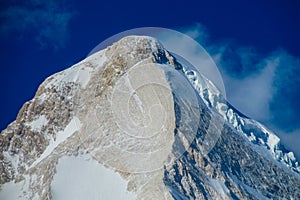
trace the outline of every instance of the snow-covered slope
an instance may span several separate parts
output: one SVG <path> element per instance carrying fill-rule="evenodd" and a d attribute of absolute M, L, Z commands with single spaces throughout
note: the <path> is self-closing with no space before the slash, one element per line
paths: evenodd
<path fill-rule="evenodd" d="M 110 169 L 106 168 L 100 164 L 88 155 L 80 156 L 65 156 L 61 158 L 58 162 L 56 169 L 57 171 L 53 178 L 51 186 L 52 199 L 87 199 L 91 200 L 106 199 L 117 199 L 132 200 L 136 199 L 136 194 L 127 191 L 127 182 L 117 173 Z"/>
<path fill-rule="evenodd" d="M 250 141 L 254 144 L 262 147 L 267 150 L 266 155 L 267 158 L 271 157 L 279 161 L 296 172 L 300 174 L 300 166 L 298 162 L 295 157 L 293 152 L 287 150 L 280 142 L 280 138 L 274 133 L 258 122 L 245 116 L 238 111 L 230 104 L 229 104 L 218 90 L 213 84 L 213 83 L 192 69 L 188 69 L 188 67 L 184 67 L 183 71 L 200 95 L 204 101 L 207 106 L 215 111 L 221 115 L 227 123 L 231 124 L 233 128 L 243 135 Z M 261 153 L 265 154 L 265 151 L 258 151 Z"/>
<path fill-rule="evenodd" d="M 0 182 L 1 186 L 0 199 L 102 199 L 300 199 L 300 188 L 299 165 L 292 152 L 288 152 L 281 144 L 278 137 L 261 124 L 244 116 L 226 101 L 214 85 L 191 66 L 186 66 L 169 53 L 162 45 L 153 38 L 144 36 L 131 36 L 122 39 L 106 49 L 96 53 L 77 64 L 48 78 L 42 83 L 33 99 L 25 103 L 17 117 L 0 135 Z"/>

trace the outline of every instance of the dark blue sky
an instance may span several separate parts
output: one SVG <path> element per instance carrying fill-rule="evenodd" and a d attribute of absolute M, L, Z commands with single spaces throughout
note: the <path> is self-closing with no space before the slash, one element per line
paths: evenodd
<path fill-rule="evenodd" d="M 300 95 L 298 85 L 300 79 L 295 77 L 299 74 L 300 40 L 300 4 L 295 0 L 280 1 L 272 0 L 266 1 L 262 0 L 210 1 L 78 1 L 66 0 L 62 1 L 56 0 L 48 1 L 30 0 L 25 3 L 20 0 L 1 2 L 0 11 L 1 78 L 0 119 L 0 130 L 4 129 L 7 125 L 15 119 L 18 111 L 24 102 L 32 98 L 39 85 L 45 78 L 74 64 L 83 59 L 99 43 L 109 37 L 122 31 L 134 28 L 151 26 L 168 28 L 179 30 L 194 26 L 199 23 L 204 26 L 209 37 L 208 43 L 219 44 L 229 43 L 223 56 L 228 55 L 221 63 L 226 66 L 223 70 L 239 79 L 260 70 L 256 67 L 258 60 L 280 52 L 287 56 L 280 60 L 281 64 L 281 70 L 275 70 L 278 75 L 284 74 L 287 78 L 278 80 L 275 85 L 277 93 L 268 106 L 274 111 L 269 121 L 270 125 L 284 132 L 300 130 L 300 122 L 296 111 L 300 111 L 299 105 L 297 103 Z M 240 52 L 241 47 L 253 47 L 255 56 L 247 56 L 247 64 L 243 61 L 244 57 Z M 285 113 L 282 101 L 288 104 L 289 112 Z M 283 70 L 290 69 L 286 63 L 293 65 L 291 70 Z M 293 122 L 294 126 L 288 126 L 289 122 Z M 277 95 L 283 91 L 285 95 Z M 286 86 L 290 90 L 283 90 Z M 230 62 L 226 61 L 230 58 Z"/>

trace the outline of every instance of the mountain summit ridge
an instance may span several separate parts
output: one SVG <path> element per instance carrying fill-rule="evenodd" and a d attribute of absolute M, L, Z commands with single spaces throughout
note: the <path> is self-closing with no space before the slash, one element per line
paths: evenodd
<path fill-rule="evenodd" d="M 293 199 L 300 198 L 300 167 L 292 152 L 288 152 L 280 143 L 279 137 L 254 120 L 239 115 L 209 80 L 195 70 L 182 64 L 155 39 L 147 36 L 127 36 L 106 49 L 95 53 L 72 67 L 49 77 L 42 83 L 33 99 L 23 105 L 16 119 L 0 134 L 0 179 L 1 188 L 0 197 L 9 197 L 9 189 L 16 188 L 19 199 L 61 199 L 62 195 L 54 190 L 57 186 L 57 169 L 70 157 L 90 159 L 109 169 L 113 169 L 127 184 L 125 190 L 131 194 L 128 198 L 147 199 Z M 205 152 L 203 148 L 210 124 L 214 124 L 211 129 L 217 132 L 219 122 L 222 126 L 221 132 L 210 151 Z M 151 119 L 149 123 L 142 113 L 148 110 Z M 134 119 L 137 123 L 127 122 L 124 116 Z M 127 111 L 126 105 L 131 108 L 128 115 L 120 111 Z M 138 123 L 145 125 L 137 128 Z M 150 103 L 157 101 L 159 105 Z"/>

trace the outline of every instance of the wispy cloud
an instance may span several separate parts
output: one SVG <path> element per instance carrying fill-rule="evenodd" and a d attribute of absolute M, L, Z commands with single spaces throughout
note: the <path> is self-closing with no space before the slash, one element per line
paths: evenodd
<path fill-rule="evenodd" d="M 300 105 L 297 103 L 300 96 L 300 90 L 299 86 L 300 82 L 300 59 L 289 54 L 285 50 L 279 49 L 281 50 L 275 50 L 265 57 L 242 51 L 239 57 L 236 58 L 219 51 L 217 64 L 221 69 L 223 76 L 228 100 L 234 105 L 247 115 L 262 122 L 272 124 L 286 132 L 290 132 L 300 128 L 300 117 L 299 119 Z M 240 60 L 238 67 L 230 66 L 231 63 L 225 60 L 229 58 L 234 64 L 235 60 Z"/>
<path fill-rule="evenodd" d="M 271 59 L 269 60 L 263 60 L 261 64 L 264 67 L 256 73 L 249 73 L 249 76 L 246 76 L 241 79 L 237 79 L 230 74 L 222 73 L 225 84 L 226 92 L 228 100 L 242 112 L 248 116 L 260 121 L 266 121 L 270 119 L 271 115 L 269 107 L 270 102 L 272 98 L 274 90 L 272 86 L 273 81 L 274 77 L 274 72 L 276 68 L 277 64 L 276 60 Z"/>
<path fill-rule="evenodd" d="M 205 48 L 213 57 L 219 68 L 223 78 L 228 101 L 245 114 L 270 126 L 279 132 L 281 137 L 285 137 L 284 142 L 291 142 L 290 146 L 300 158 L 300 152 L 299 148 L 295 148 L 298 144 L 300 140 L 300 117 L 299 119 L 300 107 L 299 101 L 300 95 L 300 59 L 291 55 L 286 51 L 282 49 L 276 49 L 266 55 L 260 55 L 255 49 L 255 47 L 247 47 L 236 44 L 230 40 L 214 42 L 210 37 L 206 29 L 200 24 L 196 24 L 195 26 L 186 28 L 181 30 L 192 37 L 205 47 Z"/>
<path fill-rule="evenodd" d="M 295 57 L 291 55 L 286 52 L 281 50 L 277 53 L 277 57 L 279 61 L 278 66 L 275 71 L 275 76 L 273 82 L 273 86 L 275 90 L 273 94 L 273 97 L 270 103 L 270 110 L 273 112 L 272 121 L 274 123 L 282 129 L 287 132 L 295 132 L 295 130 L 300 129 L 300 117 L 299 119 L 300 107 L 299 101 L 300 95 L 300 58 Z"/>
<path fill-rule="evenodd" d="M 34 39 L 43 47 L 47 46 L 51 46 L 57 48 L 64 46 L 65 43 L 68 36 L 68 31 L 70 20 L 74 16 L 75 12 L 69 10 L 64 7 L 63 1 L 49 0 L 50 1 L 31 0 L 27 1 L 18 1 L 7 4 L 3 6 L 0 15 L 0 19 L 2 22 L 0 27 L 1 35 L 8 36 L 12 33 L 16 33 L 21 37 L 25 34 L 33 35 Z"/>

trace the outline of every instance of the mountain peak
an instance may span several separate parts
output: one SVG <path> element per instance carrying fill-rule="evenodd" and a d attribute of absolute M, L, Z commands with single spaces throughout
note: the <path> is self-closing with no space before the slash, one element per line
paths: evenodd
<path fill-rule="evenodd" d="M 128 36 L 121 39 L 115 43 L 111 46 L 107 48 L 106 56 L 117 59 L 126 60 L 129 67 L 143 60 L 146 62 L 150 62 L 164 64 L 169 64 L 173 65 L 177 68 L 181 67 L 174 57 L 165 49 L 159 41 L 152 37 L 148 36 Z"/>
<path fill-rule="evenodd" d="M 18 115 L 17 120 L 11 123 L 0 135 L 0 182 L 1 186 L 0 199 L 52 199 L 74 199 L 73 192 L 78 190 L 78 196 L 85 196 L 88 200 L 108 193 L 98 188 L 112 188 L 110 198 L 116 198 L 114 188 L 118 188 L 125 199 L 289 199 L 300 199 L 300 189 L 299 164 L 291 153 L 285 151 L 280 147 L 278 138 L 255 120 L 246 118 L 238 113 L 226 101 L 209 80 L 181 63 L 154 38 L 146 36 L 128 36 L 101 51 L 97 52 L 75 65 L 46 79 L 40 86 L 34 98 L 24 104 Z M 205 152 L 202 147 L 208 144 L 213 145 L 209 152 Z M 71 185 L 65 180 L 75 180 Z M 117 180 L 112 185 L 108 187 L 112 180 Z M 82 173 L 78 173 L 82 169 L 86 170 Z M 220 135 L 214 134 L 220 130 Z"/>
<path fill-rule="evenodd" d="M 158 51 L 158 49 L 162 50 L 164 49 L 162 45 L 158 42 L 158 40 L 152 37 L 148 36 L 141 36 L 134 35 L 130 36 L 127 36 L 121 39 L 112 45 L 112 49 L 115 46 L 123 46 L 129 49 L 141 49 L 145 50 L 150 49 L 153 51 Z"/>

